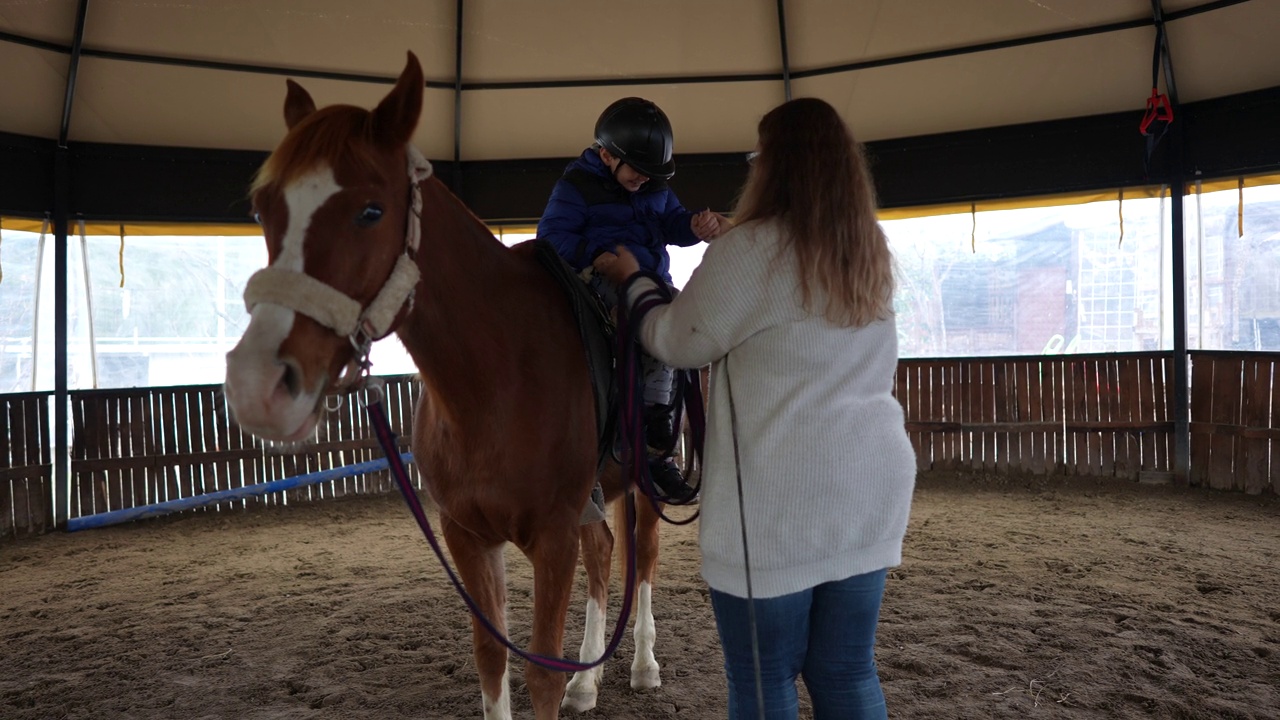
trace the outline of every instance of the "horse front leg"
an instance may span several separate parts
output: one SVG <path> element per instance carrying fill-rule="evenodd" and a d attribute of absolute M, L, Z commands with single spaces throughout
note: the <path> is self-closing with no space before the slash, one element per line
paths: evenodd
<path fill-rule="evenodd" d="M 506 582 L 502 543 L 484 544 L 477 537 L 441 515 L 442 531 L 458 572 L 467 590 L 483 613 L 501 634 L 506 635 Z M 507 669 L 508 651 L 497 639 L 473 616 L 473 652 L 480 681 L 484 716 L 484 720 L 512 720 Z"/>
<path fill-rule="evenodd" d="M 562 657 L 564 628 L 577 562 L 579 541 L 576 526 L 571 524 L 577 515 L 568 518 L 557 516 L 555 525 L 537 534 L 537 543 L 527 551 L 534 573 L 534 616 L 529 648 L 531 652 L 551 657 Z M 524 670 L 536 720 L 554 720 L 558 717 L 561 702 L 564 696 L 567 678 L 563 672 L 547 669 L 527 661 Z"/>
<path fill-rule="evenodd" d="M 580 543 L 588 582 L 583 637 L 578 657 L 581 662 L 590 662 L 600 657 L 606 647 L 606 613 L 613 542 L 613 536 L 605 522 L 596 522 L 581 526 L 579 530 Z M 584 712 L 596 706 L 603 668 L 603 663 L 591 669 L 574 673 L 567 685 L 562 707 L 579 712 Z"/>
<path fill-rule="evenodd" d="M 656 630 L 652 609 L 652 590 L 655 579 L 659 550 L 659 530 L 660 518 L 647 498 L 637 497 L 636 543 L 637 583 L 634 609 L 635 617 L 633 629 L 635 652 L 631 669 L 631 687 L 638 690 L 655 688 L 661 685 L 659 666 L 654 653 Z"/>

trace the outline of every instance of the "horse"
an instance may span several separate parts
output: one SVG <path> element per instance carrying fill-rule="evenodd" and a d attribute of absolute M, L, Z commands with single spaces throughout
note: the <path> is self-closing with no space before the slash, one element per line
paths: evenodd
<path fill-rule="evenodd" d="M 605 650 L 605 614 L 614 537 L 606 522 L 578 523 L 598 475 L 621 528 L 624 485 L 615 463 L 600 467 L 595 406 L 582 339 L 562 291 L 535 259 L 529 242 L 508 249 L 443 185 L 411 142 L 421 112 L 425 76 L 412 52 L 393 88 L 371 111 L 346 104 L 318 108 L 307 91 L 289 79 L 283 110 L 287 133 L 254 177 L 252 207 L 266 239 L 269 265 L 251 277 L 244 294 L 252 319 L 227 359 L 224 395 L 241 428 L 270 441 L 295 442 L 313 435 L 328 395 L 346 383 L 369 343 L 394 331 L 417 365 L 422 389 L 414 414 L 411 447 L 426 489 L 438 509 L 442 534 L 465 587 L 499 631 L 506 633 L 504 547 L 511 542 L 530 560 L 535 578 L 530 653 L 562 657 L 565 622 L 580 551 L 589 584 L 580 661 L 594 661 Z M 658 505 L 637 502 L 635 539 L 636 577 L 631 687 L 644 690 L 660 686 L 651 601 L 658 551 Z M 567 675 L 526 662 L 525 677 L 536 719 L 557 718 L 561 707 L 583 712 L 596 706 L 601 666 Z M 511 718 L 507 648 L 472 617 L 473 650 L 486 720 Z"/>

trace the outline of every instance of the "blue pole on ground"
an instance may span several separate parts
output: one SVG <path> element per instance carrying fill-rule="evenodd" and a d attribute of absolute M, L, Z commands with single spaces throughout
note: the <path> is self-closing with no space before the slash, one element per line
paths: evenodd
<path fill-rule="evenodd" d="M 388 460 L 386 458 L 309 473 L 258 484 L 142 506 L 112 511 L 71 519 L 65 523 L 68 532 L 111 525 L 205 506 L 213 504 L 269 494 L 299 487 L 386 469 L 390 466 Z M 413 461 L 412 453 L 403 453 L 400 458 L 407 463 Z"/>

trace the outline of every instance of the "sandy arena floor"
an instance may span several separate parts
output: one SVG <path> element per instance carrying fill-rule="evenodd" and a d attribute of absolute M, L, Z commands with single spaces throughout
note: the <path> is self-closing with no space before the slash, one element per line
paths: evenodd
<path fill-rule="evenodd" d="M 476 718 L 482 716 L 465 612 L 397 495 L 196 516 L 0 543 L 0 718 L 15 720 L 62 718 Z M 902 566 L 891 573 L 882 619 L 878 657 L 892 718 L 1280 718 L 1280 499 L 1091 480 L 932 478 L 918 488 Z M 654 599 L 663 686 L 645 694 L 629 690 L 630 639 L 606 668 L 599 706 L 583 718 L 724 718 L 725 690 L 712 615 L 697 569 L 696 529 L 666 527 L 659 584 Z M 509 555 L 511 625 L 516 642 L 525 644 L 530 610 L 528 565 L 517 552 Z M 513 706 L 517 717 L 531 717 L 520 666 L 512 663 Z M 581 588 L 570 616 L 566 647 L 575 652 L 581 637 Z"/>

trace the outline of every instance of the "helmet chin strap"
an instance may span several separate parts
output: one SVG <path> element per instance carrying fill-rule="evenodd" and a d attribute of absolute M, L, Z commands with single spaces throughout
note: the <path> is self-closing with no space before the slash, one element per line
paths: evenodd
<path fill-rule="evenodd" d="M 271 267 L 263 268 L 250 277 L 244 292 L 245 308 L 251 312 L 258 303 L 276 304 L 304 315 L 350 340 L 357 353 L 356 363 L 365 365 L 372 342 L 391 333 L 402 310 L 411 308 L 415 289 L 420 277 L 420 272 L 414 257 L 420 243 L 422 199 L 419 184 L 433 173 L 431 165 L 414 146 L 408 145 L 407 152 L 410 200 L 406 220 L 404 252 L 400 255 L 379 292 L 366 307 L 341 291 L 303 272 Z"/>

